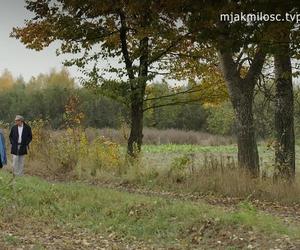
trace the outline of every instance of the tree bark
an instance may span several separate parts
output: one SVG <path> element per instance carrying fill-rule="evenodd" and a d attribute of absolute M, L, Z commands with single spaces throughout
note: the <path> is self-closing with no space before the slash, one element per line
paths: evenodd
<path fill-rule="evenodd" d="M 141 150 L 142 141 L 143 137 L 143 118 L 144 108 L 143 110 L 145 92 L 148 74 L 148 57 L 149 53 L 148 49 L 148 37 L 145 37 L 140 40 L 140 45 L 139 47 L 140 51 L 139 66 L 138 77 L 135 76 L 133 64 L 132 60 L 129 54 L 127 40 L 127 28 L 125 12 L 120 11 L 120 20 L 121 24 L 120 35 L 121 47 L 126 67 L 127 73 L 129 80 L 131 92 L 130 99 L 131 119 L 130 130 L 130 134 L 128 140 L 127 148 L 127 152 L 131 157 L 136 157 Z M 148 24 L 147 15 L 144 16 L 145 22 L 141 23 L 142 27 Z"/>
<path fill-rule="evenodd" d="M 254 89 L 256 82 L 256 80 L 261 71 L 265 57 L 265 53 L 258 49 L 251 65 L 245 78 L 241 78 L 238 65 L 233 60 L 232 52 L 219 50 L 218 54 L 220 61 L 222 70 L 228 89 L 231 102 L 234 108 L 237 126 L 238 159 L 238 163 L 239 167 L 245 169 L 254 177 L 259 177 L 259 158 L 255 134 L 253 114 Z"/>
<path fill-rule="evenodd" d="M 280 43 L 276 49 L 274 55 L 275 76 L 276 86 L 275 120 L 275 134 L 276 138 L 275 157 L 275 166 L 274 179 L 276 180 L 280 178 L 291 181 L 295 178 L 295 146 L 294 123 L 294 108 L 292 74 L 291 60 L 289 50 L 289 42 L 285 43 Z"/>
<path fill-rule="evenodd" d="M 137 157 L 135 156 L 140 152 L 142 143 L 143 135 L 143 112 L 142 108 L 144 106 L 138 102 L 140 101 L 134 99 L 131 105 L 131 120 L 130 135 L 128 141 L 128 154 L 133 157 Z"/>
<path fill-rule="evenodd" d="M 259 158 L 256 140 L 255 130 L 254 126 L 253 111 L 252 112 L 253 104 L 253 100 L 254 88 L 249 88 L 243 80 L 237 83 L 241 86 L 238 91 L 231 95 L 231 101 L 235 112 L 237 131 L 238 157 L 238 163 L 241 168 L 245 168 L 254 177 L 259 177 Z"/>
<path fill-rule="evenodd" d="M 128 141 L 128 154 L 133 157 L 136 157 L 139 152 L 140 154 L 142 144 L 143 136 L 143 127 L 144 99 L 146 86 L 147 82 L 148 72 L 148 37 L 144 37 L 140 42 L 140 54 L 141 52 L 138 77 L 133 83 L 131 87 L 131 128 L 130 135 Z"/>

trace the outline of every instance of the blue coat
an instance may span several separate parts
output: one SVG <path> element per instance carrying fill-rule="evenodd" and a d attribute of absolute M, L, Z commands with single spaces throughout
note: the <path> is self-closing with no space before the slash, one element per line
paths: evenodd
<path fill-rule="evenodd" d="M 0 153 L 1 159 L 0 159 L 2 164 L 0 164 L 1 165 L 6 165 L 7 163 L 6 149 L 5 140 L 2 130 L 0 130 Z"/>

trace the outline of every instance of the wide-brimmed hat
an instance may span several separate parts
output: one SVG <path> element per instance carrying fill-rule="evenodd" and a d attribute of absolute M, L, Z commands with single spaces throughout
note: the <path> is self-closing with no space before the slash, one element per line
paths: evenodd
<path fill-rule="evenodd" d="M 24 117 L 20 115 L 16 115 L 15 120 L 16 121 L 21 120 L 19 121 L 24 121 Z"/>

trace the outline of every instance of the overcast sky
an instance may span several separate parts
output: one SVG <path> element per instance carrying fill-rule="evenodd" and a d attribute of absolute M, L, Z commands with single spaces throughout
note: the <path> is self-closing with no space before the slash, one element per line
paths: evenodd
<path fill-rule="evenodd" d="M 24 7 L 24 0 L 0 0 L 1 5 L 0 8 L 0 70 L 1 73 L 5 68 L 12 72 L 15 77 L 22 75 L 27 80 L 34 76 L 38 75 L 40 73 L 47 73 L 52 68 L 56 68 L 58 69 L 62 67 L 63 56 L 57 57 L 55 51 L 57 46 L 53 45 L 40 52 L 28 49 L 18 40 L 8 37 L 14 26 L 22 26 L 24 22 L 24 19 L 28 18 L 30 14 Z M 74 66 L 73 68 L 68 68 L 74 77 L 78 77 L 80 75 Z"/>

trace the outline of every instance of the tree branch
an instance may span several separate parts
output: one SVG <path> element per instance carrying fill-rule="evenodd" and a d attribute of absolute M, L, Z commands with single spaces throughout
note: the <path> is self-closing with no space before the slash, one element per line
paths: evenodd
<path fill-rule="evenodd" d="M 154 62 L 158 61 L 159 59 L 165 55 L 173 48 L 179 44 L 179 42 L 180 42 L 190 34 L 190 32 L 180 37 L 175 41 L 172 41 L 170 45 L 164 50 L 159 53 L 151 59 L 149 61 L 149 65 L 153 63 Z"/>
<path fill-rule="evenodd" d="M 119 13 L 121 25 L 120 31 L 120 37 L 122 53 L 124 57 L 126 69 L 128 74 L 129 79 L 132 80 L 135 78 L 134 75 L 132 64 L 132 62 L 129 55 L 127 43 L 127 27 L 125 17 L 125 15 L 123 11 L 120 11 Z"/>
<path fill-rule="evenodd" d="M 171 97 L 176 96 L 182 94 L 187 94 L 196 92 L 203 91 L 199 89 L 197 90 L 192 90 L 196 87 L 197 87 L 199 86 L 195 86 L 195 87 L 193 87 L 187 90 L 171 94 L 157 97 L 149 98 L 148 98 L 143 101 L 159 100 L 159 99 Z"/>
<path fill-rule="evenodd" d="M 247 74 L 246 77 L 246 79 L 249 83 L 249 81 L 255 83 L 255 81 L 259 76 L 262 70 L 263 65 L 266 57 L 266 53 L 260 46 L 259 48 L 258 46 L 257 51 L 253 59 Z"/>
<path fill-rule="evenodd" d="M 241 78 L 237 71 L 235 62 L 234 61 L 232 56 L 232 52 L 218 50 L 218 55 L 220 62 L 220 63 L 224 77 L 227 82 L 235 82 L 236 80 L 240 80 Z"/>
<path fill-rule="evenodd" d="M 198 102 L 204 99 L 202 98 L 197 99 L 184 101 L 172 102 L 158 105 L 154 105 L 143 109 L 143 113 L 144 112 L 150 109 L 163 107 L 168 106 L 170 106 L 182 104 L 186 104 L 196 102 Z"/>

